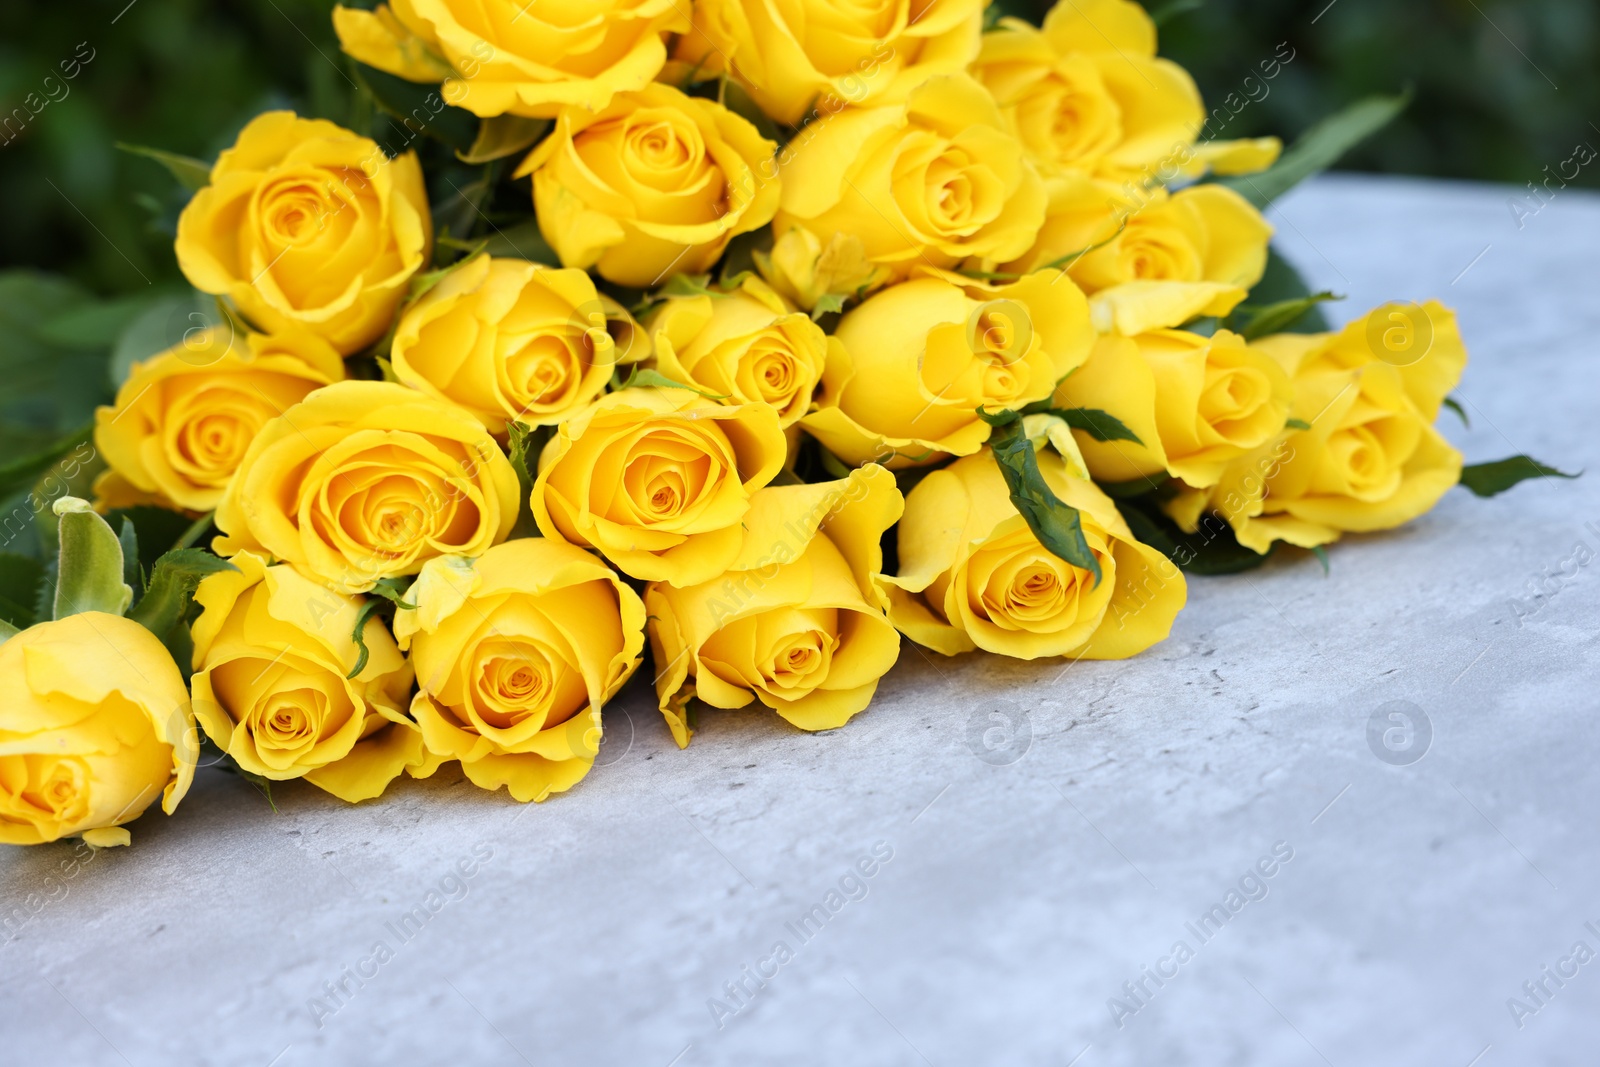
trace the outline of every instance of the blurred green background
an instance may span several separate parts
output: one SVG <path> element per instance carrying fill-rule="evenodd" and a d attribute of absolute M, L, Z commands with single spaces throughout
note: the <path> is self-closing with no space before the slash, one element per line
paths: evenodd
<path fill-rule="evenodd" d="M 100 294 L 128 293 L 177 280 L 169 239 L 180 197 L 159 165 L 115 150 L 120 140 L 211 158 L 252 114 L 275 105 L 338 119 L 348 117 L 353 89 L 329 25 L 332 0 L 133 0 L 79 0 L 73 3 L 9 0 L 0 5 L 0 120 L 32 93 L 60 96 L 22 126 L 0 127 L 1 267 L 28 265 L 61 272 Z M 1286 41 L 1297 53 L 1264 100 L 1245 109 L 1224 135 L 1296 132 L 1359 96 L 1415 85 L 1416 101 L 1398 123 L 1347 159 L 1346 168 L 1524 183 L 1570 155 L 1577 141 L 1600 138 L 1589 120 L 1600 118 L 1600 4 L 1587 0 L 1337 0 L 1315 21 L 1326 0 L 1151 0 L 1162 21 L 1162 51 L 1192 70 L 1209 102 L 1218 102 Z M 1037 18 L 1050 6 L 1045 0 L 1000 0 L 1008 10 Z M 93 54 L 70 82 L 60 78 L 60 62 Z M 1600 188 L 1600 168 L 1591 168 L 1578 183 Z"/>

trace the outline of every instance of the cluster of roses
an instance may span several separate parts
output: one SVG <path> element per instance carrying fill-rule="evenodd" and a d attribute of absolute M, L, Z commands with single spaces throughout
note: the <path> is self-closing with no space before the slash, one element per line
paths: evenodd
<path fill-rule="evenodd" d="M 1107 491 L 1145 484 L 1184 530 L 1220 514 L 1244 546 L 1315 545 L 1415 518 L 1459 478 L 1461 459 L 1432 426 L 1466 359 L 1450 315 L 1434 305 L 1420 311 L 1429 343 L 1372 344 L 1388 320 L 1362 321 L 1338 334 L 1246 337 L 1216 326 L 1264 275 L 1272 229 L 1245 198 L 1205 174 L 1247 174 L 1274 162 L 1277 141 L 1202 142 L 1205 111 L 1191 78 L 1156 54 L 1153 22 L 1128 0 L 1062 2 L 1038 28 L 1009 18 L 985 28 L 985 0 L 550 0 L 395 0 L 375 11 L 336 11 L 343 48 L 365 65 L 425 83 L 506 137 L 522 129 L 538 227 L 560 265 L 479 253 L 434 271 L 435 238 L 421 164 L 331 123 L 271 112 L 248 124 L 181 215 L 175 251 L 194 287 L 223 298 L 237 325 L 200 331 L 135 368 L 97 423 L 99 510 L 151 503 L 215 522 L 214 559 L 184 617 L 136 605 L 116 534 L 81 502 L 64 501 L 57 615 L 0 645 L 0 840 L 115 842 L 158 793 L 170 812 L 193 777 L 193 723 L 244 772 L 270 780 L 300 778 L 351 802 L 455 760 L 477 785 L 537 801 L 580 781 L 597 757 L 603 706 L 652 651 L 659 706 L 679 746 L 689 743 L 692 698 L 721 709 L 763 705 L 804 730 L 835 729 L 866 708 L 906 637 L 948 656 L 977 648 L 1015 657 L 1126 658 L 1165 638 L 1187 595 L 1182 572 L 1135 535 Z M 69 542 L 115 562 L 110 590 L 69 582 Z M 1064 520 L 1074 552 L 1041 531 Z"/>

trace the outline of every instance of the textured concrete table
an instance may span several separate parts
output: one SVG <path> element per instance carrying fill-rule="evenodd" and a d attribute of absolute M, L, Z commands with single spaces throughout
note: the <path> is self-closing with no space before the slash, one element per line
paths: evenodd
<path fill-rule="evenodd" d="M 1340 544 L 1330 579 L 1304 555 L 1237 578 L 1198 580 L 1170 641 L 1130 663 L 1024 665 L 978 655 L 935 663 L 909 646 L 870 711 L 834 735 L 804 736 L 767 715 L 708 714 L 689 752 L 674 749 L 642 686 L 608 709 L 603 765 L 573 793 L 525 810 L 449 775 L 349 809 L 305 786 L 280 789 L 277 815 L 240 779 L 209 770 L 176 816 L 137 823 L 134 845 L 71 867 L 72 845 L 0 850 L 0 895 L 40 905 L 0 948 L 0 1061 L 9 1064 L 625 1064 L 654 1067 L 736 1064 L 1419 1065 L 1595 1064 L 1600 1011 L 1600 952 L 1600 565 L 1579 565 L 1600 550 L 1600 200 L 1567 191 L 1519 231 L 1503 188 L 1343 178 L 1319 181 L 1272 212 L 1287 251 L 1315 283 L 1350 295 L 1339 316 L 1393 299 L 1443 298 L 1459 309 L 1473 359 L 1460 393 L 1473 427 L 1446 430 L 1477 461 L 1523 452 L 1591 474 L 1578 482 L 1530 483 L 1487 503 L 1458 490 L 1409 530 Z M 1369 721 L 1396 701 L 1413 705 L 1390 746 L 1369 744 Z M 987 712 L 1017 709 L 1010 738 Z M 1549 593 L 1533 601 L 1527 582 L 1544 574 Z"/>

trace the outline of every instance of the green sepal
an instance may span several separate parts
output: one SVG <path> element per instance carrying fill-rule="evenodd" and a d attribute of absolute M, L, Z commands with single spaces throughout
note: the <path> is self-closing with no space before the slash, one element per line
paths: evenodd
<path fill-rule="evenodd" d="M 120 616 L 126 611 L 133 597 L 133 588 L 124 582 L 123 544 L 109 524 L 82 499 L 68 496 L 56 500 L 52 510 L 58 518 L 59 555 L 52 618 L 58 620 L 77 613 L 102 612 Z"/>
<path fill-rule="evenodd" d="M 356 663 L 347 675 L 347 679 L 354 679 L 364 670 L 368 662 L 370 653 L 364 639 L 364 630 L 367 623 L 387 602 L 381 598 L 367 598 L 359 611 L 353 627 L 352 638 L 358 650 Z"/>

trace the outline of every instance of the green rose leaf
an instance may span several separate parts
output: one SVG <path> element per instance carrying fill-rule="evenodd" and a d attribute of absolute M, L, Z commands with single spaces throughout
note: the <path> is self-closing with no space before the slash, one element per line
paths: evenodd
<path fill-rule="evenodd" d="M 1392 122 L 1411 102 L 1412 94 L 1409 89 L 1401 94 L 1369 96 L 1312 125 L 1266 172 L 1227 178 L 1220 182 L 1242 195 L 1259 209 L 1263 209 L 1307 179 L 1329 168 L 1347 152 Z"/>
<path fill-rule="evenodd" d="M 209 184 L 212 165 L 195 158 L 152 147 L 117 142 L 116 147 L 124 152 L 150 159 L 160 164 L 187 190 L 193 192 L 204 188 Z"/>
<path fill-rule="evenodd" d="M 201 549 L 181 548 L 166 552 L 157 559 L 149 575 L 146 591 L 134 608 L 126 616 L 146 627 L 165 644 L 186 676 L 192 661 L 193 648 L 187 625 L 187 617 L 199 582 L 208 575 L 237 569 L 234 565 Z"/>
<path fill-rule="evenodd" d="M 1057 497 L 1042 477 L 1033 446 L 1024 432 L 1021 414 L 1009 409 L 992 416 L 979 407 L 977 415 L 994 428 L 989 443 L 1009 490 L 1011 501 L 1044 548 L 1065 561 L 1093 574 L 1097 585 L 1103 577 L 1099 563 L 1088 546 L 1082 530 L 1080 512 Z"/>
<path fill-rule="evenodd" d="M 1504 492 L 1525 480 L 1540 478 L 1575 479 L 1581 475 L 1566 473 L 1541 463 L 1526 455 L 1519 455 L 1496 461 L 1465 466 L 1460 481 L 1461 486 L 1482 498 L 1492 497 Z"/>
<path fill-rule="evenodd" d="M 1262 306 L 1240 306 L 1230 317 L 1230 326 L 1248 341 L 1288 331 L 1321 303 L 1344 299 L 1330 291 L 1323 291 L 1303 297 L 1290 299 Z"/>

